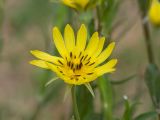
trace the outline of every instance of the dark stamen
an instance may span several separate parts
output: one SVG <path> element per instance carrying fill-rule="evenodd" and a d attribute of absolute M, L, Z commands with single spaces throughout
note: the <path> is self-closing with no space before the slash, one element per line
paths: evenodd
<path fill-rule="evenodd" d="M 84 76 L 83 79 L 86 79 Z"/>
<path fill-rule="evenodd" d="M 65 57 L 66 59 L 66 61 L 68 61 L 67 57 Z"/>
<path fill-rule="evenodd" d="M 71 63 L 71 69 L 73 69 L 73 63 Z"/>
<path fill-rule="evenodd" d="M 76 81 L 78 81 L 78 78 L 76 78 Z"/>
<path fill-rule="evenodd" d="M 94 62 L 88 65 L 90 66 L 96 63 Z"/>
<path fill-rule="evenodd" d="M 77 77 L 82 76 L 80 75 L 74 75 Z"/>
<path fill-rule="evenodd" d="M 80 52 L 79 57 L 80 59 L 80 57 L 82 53 L 83 52 Z"/>
<path fill-rule="evenodd" d="M 69 60 L 68 66 L 70 67 L 71 63 Z"/>
<path fill-rule="evenodd" d="M 82 61 L 79 65 L 79 69 L 81 69 L 82 65 L 83 67 Z"/>
<path fill-rule="evenodd" d="M 59 59 L 58 61 L 62 66 L 63 64 Z"/>
<path fill-rule="evenodd" d="M 83 55 L 81 59 L 80 60 L 81 62 L 84 57 Z"/>
<path fill-rule="evenodd" d="M 89 60 L 85 65 L 89 64 L 90 62 Z"/>
<path fill-rule="evenodd" d="M 88 61 L 92 58 L 90 57 L 89 57 Z"/>
<path fill-rule="evenodd" d="M 84 59 L 85 60 L 88 56 L 87 54 Z"/>
<path fill-rule="evenodd" d="M 76 56 L 74 56 L 74 59 L 76 59 Z"/>
<path fill-rule="evenodd" d="M 70 56 L 72 59 L 72 52 L 70 52 Z"/>
<path fill-rule="evenodd" d="M 63 73 L 61 70 L 60 73 Z"/>
<path fill-rule="evenodd" d="M 94 73 L 87 73 L 87 75 L 92 75 Z"/>
<path fill-rule="evenodd" d="M 77 71 L 79 69 L 79 65 L 77 63 L 76 67 Z"/>

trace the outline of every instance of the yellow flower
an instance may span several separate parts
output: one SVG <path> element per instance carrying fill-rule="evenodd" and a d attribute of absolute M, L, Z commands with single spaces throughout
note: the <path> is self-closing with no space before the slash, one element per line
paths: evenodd
<path fill-rule="evenodd" d="M 50 55 L 44 52 L 38 50 L 34 50 L 30 53 L 40 60 L 32 60 L 30 63 L 33 65 L 43 68 L 51 70 L 56 73 L 58 77 L 62 79 L 65 83 L 69 84 L 74 85 L 88 84 L 89 82 L 93 81 L 100 76 L 106 73 L 110 73 L 114 71 L 115 71 L 114 65 L 115 66 L 117 62 L 117 59 L 113 59 L 106 63 L 102 65 L 101 64 L 105 62 L 105 61 L 111 54 L 115 45 L 115 43 L 114 42 L 108 45 L 108 47 L 103 50 L 103 46 L 105 41 L 105 37 L 101 37 L 100 39 L 97 32 L 94 33 L 90 39 L 88 44 L 86 48 L 87 36 L 87 32 L 86 28 L 84 24 L 83 23 L 78 31 L 76 38 L 75 37 L 74 32 L 71 26 L 67 24 L 64 31 L 64 39 L 62 36 L 58 28 L 56 27 L 53 28 L 53 39 L 56 47 L 61 57 L 53 56 Z"/>
<path fill-rule="evenodd" d="M 156 25 L 160 25 L 160 2 L 157 0 L 153 0 L 151 4 L 151 6 L 149 10 L 149 20 L 150 20 L 152 24 Z"/>
<path fill-rule="evenodd" d="M 77 9 L 81 8 L 79 9 L 85 9 L 89 2 L 89 0 L 62 0 L 62 4 L 63 3 L 68 6 L 73 8 Z"/>

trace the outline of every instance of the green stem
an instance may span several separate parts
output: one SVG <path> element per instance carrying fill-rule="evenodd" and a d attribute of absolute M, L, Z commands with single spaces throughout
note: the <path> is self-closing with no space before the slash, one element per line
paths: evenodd
<path fill-rule="evenodd" d="M 72 97 L 73 107 L 75 120 L 80 120 L 80 118 L 78 110 L 77 102 L 76 95 L 76 90 L 74 85 L 72 88 Z"/>
<path fill-rule="evenodd" d="M 113 120 L 112 111 L 112 103 L 113 105 L 112 96 L 113 98 L 112 93 L 111 84 L 109 82 L 107 78 L 101 77 L 99 81 L 98 80 L 98 85 L 101 96 L 102 103 L 103 119 L 106 120 Z M 95 22 L 95 30 L 98 31 L 98 32 L 101 36 L 102 32 L 102 27 L 100 23 L 101 23 L 100 12 L 99 7 L 96 7 L 95 13 L 96 15 L 94 19 L 96 20 L 94 20 Z"/>
<path fill-rule="evenodd" d="M 149 30 L 149 26 L 147 22 L 143 24 L 143 28 L 145 37 L 146 49 L 147 47 L 148 60 L 150 64 L 154 64 L 154 60 L 155 62 L 154 58 L 152 46 L 151 39 L 150 31 Z"/>
<path fill-rule="evenodd" d="M 100 78 L 98 81 L 98 85 L 100 92 L 102 101 L 103 115 L 104 115 L 103 118 L 105 120 L 113 120 L 113 116 L 111 115 L 113 115 L 112 110 L 113 112 L 113 98 L 112 87 L 109 81 L 108 77 L 103 77 L 105 76 L 101 77 Z"/>
<path fill-rule="evenodd" d="M 152 40 L 150 32 L 149 24 L 148 21 L 143 22 L 144 19 L 147 15 L 147 9 L 141 9 L 141 4 L 143 4 L 139 2 L 139 6 L 141 10 L 141 13 L 142 25 L 144 33 L 146 48 L 147 50 L 148 60 L 150 64 L 154 64 L 155 62 L 153 51 L 152 44 L 151 40 Z"/>
<path fill-rule="evenodd" d="M 36 108 L 32 115 L 29 119 L 30 120 L 36 120 L 39 113 L 40 113 L 42 106 L 42 105 L 43 104 L 39 103 Z"/>

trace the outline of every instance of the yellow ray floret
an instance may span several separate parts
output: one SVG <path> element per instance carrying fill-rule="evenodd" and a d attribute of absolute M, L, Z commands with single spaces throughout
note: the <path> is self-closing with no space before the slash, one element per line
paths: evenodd
<path fill-rule="evenodd" d="M 41 51 L 37 50 L 30 51 L 32 52 L 30 53 L 40 60 L 33 60 L 30 62 L 31 64 L 45 69 L 49 69 L 55 73 L 56 73 L 58 77 L 68 84 L 75 85 L 87 84 L 92 81 L 93 81 L 100 76 L 106 73 L 110 73 L 114 71 L 115 71 L 115 66 L 117 63 L 117 59 L 112 59 L 104 64 L 103 63 L 111 54 L 115 46 L 114 42 L 110 43 L 103 51 L 104 41 L 105 43 L 105 37 L 103 37 L 99 38 L 98 33 L 98 32 L 93 33 L 92 37 L 91 37 L 87 46 L 86 47 L 87 36 L 87 32 L 86 28 L 84 24 L 83 23 L 77 33 L 76 37 L 74 31 L 70 25 L 66 25 L 64 32 L 64 39 L 58 28 L 56 27 L 53 28 L 53 39 L 56 47 L 61 57 L 53 56 Z"/>
<path fill-rule="evenodd" d="M 82 8 L 80 9 L 85 9 L 85 8 L 89 2 L 89 0 L 62 0 L 62 3 L 70 7 L 77 9 Z"/>
<path fill-rule="evenodd" d="M 150 20 L 152 24 L 157 25 L 159 26 L 160 24 L 160 2 L 157 0 L 152 0 L 152 1 L 149 11 L 149 20 Z"/>

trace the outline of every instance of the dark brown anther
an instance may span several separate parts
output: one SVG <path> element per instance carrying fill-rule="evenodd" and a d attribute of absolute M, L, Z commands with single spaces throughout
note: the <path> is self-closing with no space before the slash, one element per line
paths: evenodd
<path fill-rule="evenodd" d="M 82 53 L 83 52 L 80 52 L 79 57 L 80 59 L 80 57 Z"/>
<path fill-rule="evenodd" d="M 78 81 L 78 78 L 76 78 L 76 81 Z"/>
<path fill-rule="evenodd" d="M 87 75 L 92 75 L 94 73 L 87 73 Z"/>
<path fill-rule="evenodd" d="M 69 60 L 68 65 L 70 68 L 71 63 Z"/>
<path fill-rule="evenodd" d="M 73 65 L 75 64 L 71 63 L 71 69 L 73 69 Z"/>
<path fill-rule="evenodd" d="M 66 56 L 65 58 L 68 63 L 68 60 Z"/>
<path fill-rule="evenodd" d="M 72 59 L 72 52 L 70 52 L 70 56 Z"/>
<path fill-rule="evenodd" d="M 77 63 L 76 67 L 77 71 L 79 69 L 79 65 Z"/>
<path fill-rule="evenodd" d="M 81 59 L 80 60 L 81 62 L 84 57 L 83 55 Z"/>
<path fill-rule="evenodd" d="M 76 59 L 76 56 L 74 56 L 74 59 Z"/>
<path fill-rule="evenodd" d="M 59 59 L 58 61 L 62 66 L 63 64 Z"/>
<path fill-rule="evenodd" d="M 83 67 L 82 61 L 79 65 L 79 69 L 81 69 L 82 65 Z"/>
<path fill-rule="evenodd" d="M 91 66 L 96 63 L 94 62 L 88 65 Z"/>
<path fill-rule="evenodd" d="M 92 58 L 90 57 L 89 57 L 88 61 Z"/>
<path fill-rule="evenodd" d="M 89 64 L 90 62 L 89 60 L 86 64 L 85 62 L 85 65 Z"/>
<path fill-rule="evenodd" d="M 61 70 L 60 73 L 63 73 Z"/>
<path fill-rule="evenodd" d="M 88 56 L 89 55 L 86 55 L 83 60 L 85 60 Z"/>
<path fill-rule="evenodd" d="M 84 76 L 83 79 L 86 79 Z"/>
<path fill-rule="evenodd" d="M 82 75 L 75 75 L 76 77 L 80 77 Z"/>

